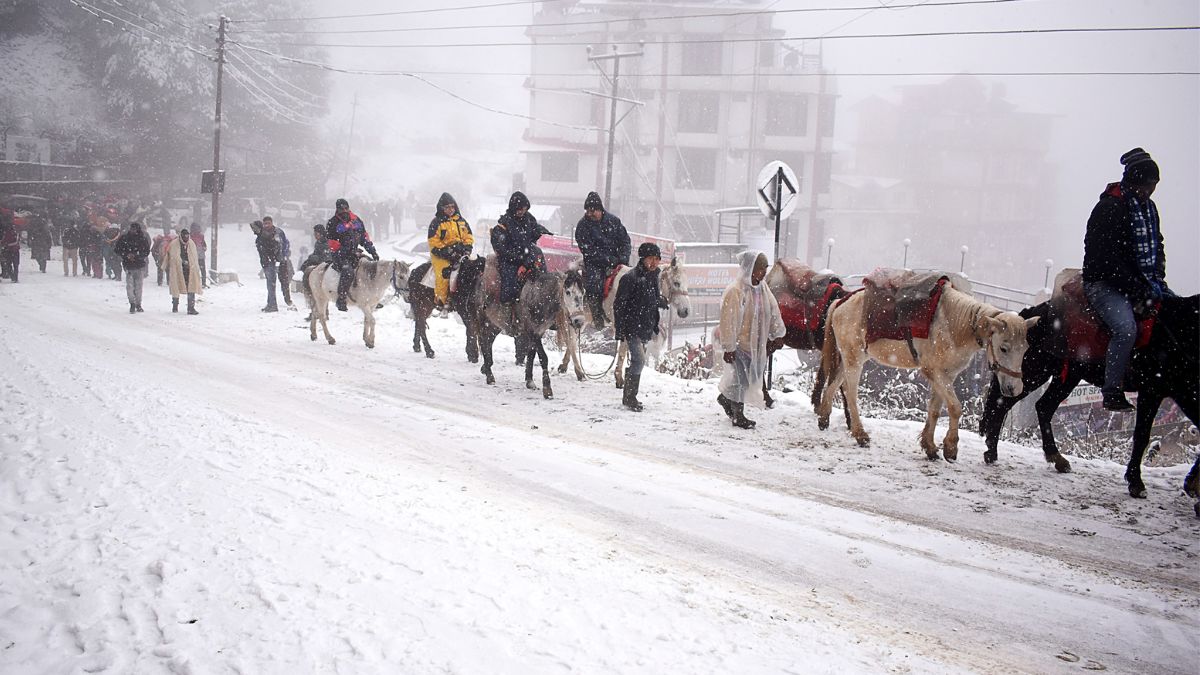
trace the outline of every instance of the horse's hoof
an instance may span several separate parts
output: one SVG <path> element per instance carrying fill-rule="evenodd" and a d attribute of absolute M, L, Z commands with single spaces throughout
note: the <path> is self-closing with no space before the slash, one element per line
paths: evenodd
<path fill-rule="evenodd" d="M 1140 488 L 1136 486 L 1131 485 L 1129 488 L 1129 493 L 1131 497 L 1142 499 L 1147 499 L 1147 492 L 1144 487 Z"/>
<path fill-rule="evenodd" d="M 829 417 L 818 417 L 818 428 L 823 431 L 829 428 Z"/>
<path fill-rule="evenodd" d="M 578 381 L 584 381 L 586 378 L 584 374 L 582 373 L 577 373 L 576 376 Z"/>
<path fill-rule="evenodd" d="M 1058 473 L 1070 473 L 1072 469 L 1068 460 L 1060 455 L 1057 456 L 1057 457 L 1049 461 L 1053 462 L 1055 468 Z"/>
<path fill-rule="evenodd" d="M 957 461 L 957 454 L 958 450 L 957 447 L 945 447 L 943 450 L 943 455 L 945 460 L 952 463 Z"/>
<path fill-rule="evenodd" d="M 998 459 L 998 451 L 989 450 L 984 453 L 983 457 L 986 464 L 990 465 L 996 463 Z"/>
<path fill-rule="evenodd" d="M 329 339 L 328 342 L 329 345 L 334 345 L 336 344 L 336 340 L 332 339 Z"/>
<path fill-rule="evenodd" d="M 533 380 L 526 380 L 526 387 L 529 389 L 534 390 L 538 389 Z"/>
<path fill-rule="evenodd" d="M 562 374 L 566 373 L 567 369 L 567 365 L 560 365 L 558 368 L 558 374 Z"/>
<path fill-rule="evenodd" d="M 617 389 L 622 389 L 623 391 L 624 385 L 624 384 L 622 380 L 617 380 L 615 385 Z"/>
<path fill-rule="evenodd" d="M 413 348 L 414 353 L 418 353 L 421 351 L 421 347 L 418 345 L 414 345 Z"/>
<path fill-rule="evenodd" d="M 486 378 L 486 383 L 489 385 L 494 385 L 496 381 L 495 380 L 494 376 L 493 376 L 489 374 Z"/>
<path fill-rule="evenodd" d="M 938 450 L 935 446 L 935 448 L 926 448 L 925 451 L 928 459 L 932 461 L 936 461 L 940 459 Z"/>
<path fill-rule="evenodd" d="M 870 439 L 869 436 L 864 435 L 854 438 L 860 447 L 869 447 L 870 443 Z"/>
<path fill-rule="evenodd" d="M 468 361 L 473 364 L 478 363 L 480 359 L 476 356 L 477 357 L 468 357 Z"/>
<path fill-rule="evenodd" d="M 372 343 L 367 343 L 366 346 L 370 349 L 374 349 L 374 344 Z"/>
<path fill-rule="evenodd" d="M 315 341 L 314 342 L 317 340 L 317 336 L 314 334 L 310 336 L 311 341 Z"/>
<path fill-rule="evenodd" d="M 552 390 L 548 389 L 544 389 L 543 391 L 543 395 L 544 399 L 549 400 L 553 399 L 553 394 Z"/>

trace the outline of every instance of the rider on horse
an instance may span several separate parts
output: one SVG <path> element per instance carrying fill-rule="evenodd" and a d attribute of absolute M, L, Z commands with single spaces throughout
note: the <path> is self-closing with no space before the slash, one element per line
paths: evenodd
<path fill-rule="evenodd" d="M 338 311 L 347 311 L 347 300 L 354 277 L 354 271 L 358 263 L 358 250 L 360 246 L 368 252 L 374 260 L 378 260 L 379 256 L 365 229 L 363 221 L 350 211 L 348 201 L 342 197 L 335 202 L 336 212 L 326 225 L 326 235 L 333 260 L 333 267 L 340 272 L 336 304 Z"/>
<path fill-rule="evenodd" d="M 1126 412 L 1134 408 L 1123 395 L 1122 384 L 1137 334 L 1136 314 L 1152 310 L 1155 303 L 1165 296 L 1174 296 L 1165 281 L 1166 256 L 1157 208 L 1151 198 L 1159 179 L 1159 167 L 1145 150 L 1136 148 L 1122 155 L 1120 161 L 1125 167 L 1122 181 L 1108 185 L 1093 210 L 1087 224 L 1082 275 L 1087 300 L 1111 333 L 1105 359 L 1105 381 L 1102 391 L 1104 409 Z"/>
<path fill-rule="evenodd" d="M 435 300 L 440 307 L 449 304 L 449 278 L 451 269 L 460 259 L 469 254 L 474 244 L 474 239 L 470 226 L 460 213 L 455 199 L 448 193 L 443 193 L 437 202 L 437 211 L 429 226 L 427 235 L 431 258 L 431 266 L 435 282 Z"/>
<path fill-rule="evenodd" d="M 496 226 L 491 229 L 490 240 L 497 259 L 500 282 L 500 303 L 508 307 L 514 315 L 523 280 L 520 274 L 521 270 L 545 269 L 545 261 L 541 250 L 536 244 L 542 235 L 553 234 L 539 224 L 533 214 L 529 213 L 530 202 L 522 192 L 516 191 L 511 195 L 507 210 L 499 219 Z"/>
<path fill-rule="evenodd" d="M 630 238 L 620 219 L 605 210 L 601 199 L 597 193 L 591 191 L 584 202 L 585 213 L 576 226 L 575 239 L 583 258 L 584 291 L 592 304 L 593 323 L 598 329 L 604 327 L 603 288 L 606 278 L 618 265 L 628 265 L 631 251 Z"/>

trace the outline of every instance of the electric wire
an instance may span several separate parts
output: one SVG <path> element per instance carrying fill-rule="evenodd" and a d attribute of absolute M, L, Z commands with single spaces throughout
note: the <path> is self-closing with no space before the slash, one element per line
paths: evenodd
<path fill-rule="evenodd" d="M 238 30 L 240 34 L 265 33 L 285 35 L 317 34 L 321 35 L 399 33 L 406 32 L 430 32 L 456 30 L 566 27 L 604 25 L 625 22 L 640 22 L 697 19 L 702 18 L 730 18 L 799 13 L 856 11 L 862 10 L 877 11 L 880 6 L 847 6 L 843 7 L 811 7 L 774 10 L 770 9 L 655 16 L 637 16 L 577 21 L 523 23 L 517 24 L 453 25 L 426 27 L 403 27 L 319 30 L 303 29 L 292 30 L 284 29 L 250 29 Z M 901 9 L 996 5 L 1037 0 L 946 0 L 942 2 L 919 2 L 886 7 Z"/>
<path fill-rule="evenodd" d="M 517 5 L 549 4 L 555 2 L 561 2 L 565 0 L 509 0 L 511 1 L 475 5 L 394 11 L 352 15 L 325 16 L 309 17 L 290 17 L 249 19 L 237 20 L 236 23 L 262 23 L 308 21 L 351 19 L 421 14 L 426 14 L 501 7 Z"/>

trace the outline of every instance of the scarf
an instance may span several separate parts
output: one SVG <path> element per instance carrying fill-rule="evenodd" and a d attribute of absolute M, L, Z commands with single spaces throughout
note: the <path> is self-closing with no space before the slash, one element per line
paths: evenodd
<path fill-rule="evenodd" d="M 1159 217 L 1155 204 L 1149 199 L 1143 201 L 1131 190 L 1123 190 L 1131 221 L 1136 262 L 1139 269 L 1157 293 L 1161 294 L 1164 289 L 1158 276 L 1158 255 Z"/>

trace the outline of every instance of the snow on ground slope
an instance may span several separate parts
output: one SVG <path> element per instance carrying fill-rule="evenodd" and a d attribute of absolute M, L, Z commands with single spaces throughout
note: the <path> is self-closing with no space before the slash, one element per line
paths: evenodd
<path fill-rule="evenodd" d="M 122 283 L 37 273 L 26 260 L 22 283 L 0 287 L 0 672 L 31 672 L 738 672 L 1195 672 L 1200 637 L 1199 525 L 1178 490 L 1185 468 L 1146 469 L 1150 500 L 1128 499 L 1116 463 L 1073 459 L 1076 473 L 1058 476 L 1036 450 L 1003 443 L 999 465 L 984 466 L 980 438 L 965 433 L 958 464 L 929 463 L 916 445 L 917 424 L 867 419 L 874 446 L 858 449 L 842 427 L 820 433 L 802 392 L 784 396 L 750 433 L 732 428 L 715 404 L 713 385 L 646 374 L 641 415 L 622 410 L 613 384 L 555 375 L 553 401 L 525 388 L 507 337 L 497 340 L 498 384 L 492 388 L 464 357 L 462 328 L 455 319 L 432 321 L 433 361 L 411 351 L 412 328 L 399 303 L 380 310 L 375 351 L 362 346 L 361 315 L 336 313 L 330 327 L 340 344 L 311 343 L 300 313 L 261 314 L 262 283 L 243 270 L 243 287 L 227 285 L 206 293 L 197 317 L 170 313 L 166 291 L 148 284 L 144 315 L 127 315 Z M 587 367 L 602 371 L 609 358 L 595 356 Z"/>

